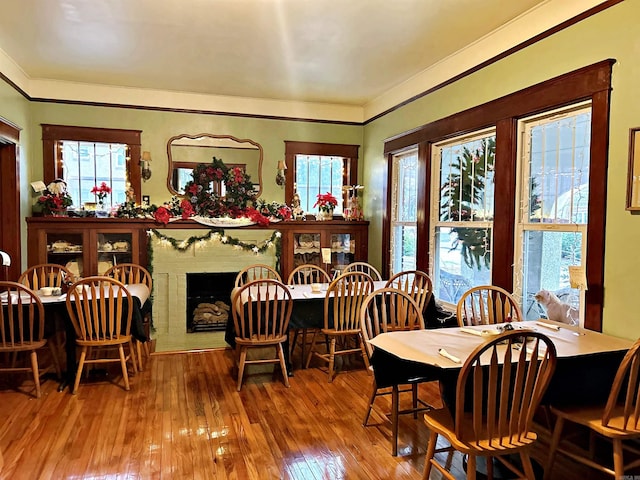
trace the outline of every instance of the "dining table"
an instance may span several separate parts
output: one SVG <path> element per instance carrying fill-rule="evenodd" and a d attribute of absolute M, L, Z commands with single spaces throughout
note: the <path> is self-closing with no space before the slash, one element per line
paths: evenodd
<path fill-rule="evenodd" d="M 37 290 L 36 292 L 45 309 L 45 336 L 50 337 L 58 332 L 64 332 L 65 336 L 64 342 L 66 361 L 66 369 L 58 389 L 62 391 L 69 385 L 73 385 L 77 368 L 76 345 L 76 333 L 66 308 L 66 302 L 67 294 L 51 295 L 45 294 L 43 290 Z M 133 305 L 131 327 L 131 335 L 140 342 L 148 342 L 143 323 L 143 313 L 150 303 L 150 290 L 145 284 L 130 284 L 125 286 L 133 298 Z"/>
<path fill-rule="evenodd" d="M 286 285 L 289 291 L 293 302 L 292 311 L 288 328 L 290 330 L 313 328 L 314 329 L 324 328 L 324 303 L 329 283 L 316 284 L 320 286 L 319 290 L 315 291 L 311 284 L 299 285 Z M 225 332 L 225 341 L 235 349 L 235 326 L 232 316 L 229 316 Z M 289 375 L 292 376 L 292 366 L 290 361 L 289 346 L 289 341 L 287 340 L 284 345 L 285 359 Z M 387 281 L 374 281 L 373 291 L 385 287 Z M 231 294 L 232 299 L 236 289 Z"/>
<path fill-rule="evenodd" d="M 443 402 L 451 407 L 455 402 L 455 387 L 458 375 L 463 363 L 478 346 L 504 330 L 506 324 L 445 328 L 433 330 L 400 331 L 383 333 L 370 340 L 374 350 L 371 361 L 377 386 L 382 387 L 404 384 L 409 379 L 419 376 L 431 378 L 440 382 Z M 568 405 L 602 404 L 606 400 L 619 365 L 633 341 L 550 320 L 510 322 L 508 329 L 525 329 L 537 331 L 549 337 L 556 348 L 557 356 L 556 368 L 541 404 Z"/>

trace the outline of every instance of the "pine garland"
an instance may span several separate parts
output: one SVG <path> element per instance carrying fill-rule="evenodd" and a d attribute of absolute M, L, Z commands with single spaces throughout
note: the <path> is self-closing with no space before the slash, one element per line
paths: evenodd
<path fill-rule="evenodd" d="M 266 240 L 260 245 L 244 242 L 236 238 L 226 235 L 223 229 L 211 229 L 208 233 L 198 236 L 192 236 L 183 240 L 176 239 L 163 234 L 154 228 L 146 232 L 149 237 L 153 236 L 163 244 L 169 244 L 177 251 L 184 252 L 194 245 L 197 247 L 201 246 L 210 241 L 217 241 L 245 251 L 251 251 L 257 255 L 265 252 L 270 248 L 275 247 L 276 267 L 279 267 L 281 251 L 281 232 L 275 230 L 270 238 Z M 150 257 L 152 257 L 152 251 L 151 242 L 148 242 L 150 251 Z"/>

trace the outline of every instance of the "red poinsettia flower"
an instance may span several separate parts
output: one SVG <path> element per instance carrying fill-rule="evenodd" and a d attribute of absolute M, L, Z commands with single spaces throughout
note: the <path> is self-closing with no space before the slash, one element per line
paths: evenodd
<path fill-rule="evenodd" d="M 162 206 L 161 206 L 154 212 L 154 216 L 155 220 L 159 223 L 164 223 L 162 224 L 167 225 L 171 216 L 171 215 L 168 209 Z"/>
<path fill-rule="evenodd" d="M 317 200 L 313 206 L 314 208 L 317 206 L 326 209 L 331 209 L 335 207 L 338 203 L 336 197 L 329 192 L 325 194 L 317 194 Z"/>
<path fill-rule="evenodd" d="M 195 214 L 195 212 L 192 205 L 190 201 L 186 199 L 183 199 L 180 203 L 181 215 L 182 219 L 186 219 Z"/>

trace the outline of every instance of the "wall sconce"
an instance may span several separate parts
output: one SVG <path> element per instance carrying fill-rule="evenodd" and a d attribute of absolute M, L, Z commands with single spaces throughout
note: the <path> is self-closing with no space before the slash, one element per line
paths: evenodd
<path fill-rule="evenodd" d="M 151 156 L 149 151 L 142 151 L 142 157 L 140 162 L 141 170 L 141 176 L 144 181 L 148 181 L 151 177 L 150 162 L 152 161 Z"/>
<path fill-rule="evenodd" d="M 286 182 L 285 171 L 287 168 L 286 164 L 284 160 L 280 160 L 277 165 L 277 169 L 276 180 L 277 185 L 284 187 Z"/>

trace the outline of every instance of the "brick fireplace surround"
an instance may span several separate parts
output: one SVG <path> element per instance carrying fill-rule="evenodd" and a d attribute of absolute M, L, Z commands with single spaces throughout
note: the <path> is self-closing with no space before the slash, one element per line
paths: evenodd
<path fill-rule="evenodd" d="M 175 351 L 224 347 L 228 346 L 224 340 L 224 332 L 201 332 L 187 333 L 186 322 L 186 273 L 236 272 L 247 266 L 257 263 L 264 263 L 271 266 L 275 265 L 275 248 L 270 248 L 263 254 L 254 254 L 217 241 L 210 241 L 202 246 L 193 245 L 186 252 L 181 252 L 168 245 L 163 245 L 155 236 L 152 240 L 153 256 L 152 265 L 154 286 L 153 297 L 153 322 L 155 331 L 152 335 L 156 342 L 156 351 Z M 247 243 L 261 244 L 272 236 L 273 230 L 257 230 L 227 229 L 227 234 Z M 168 230 L 159 230 L 163 235 L 180 240 L 203 235 L 203 230 Z"/>

